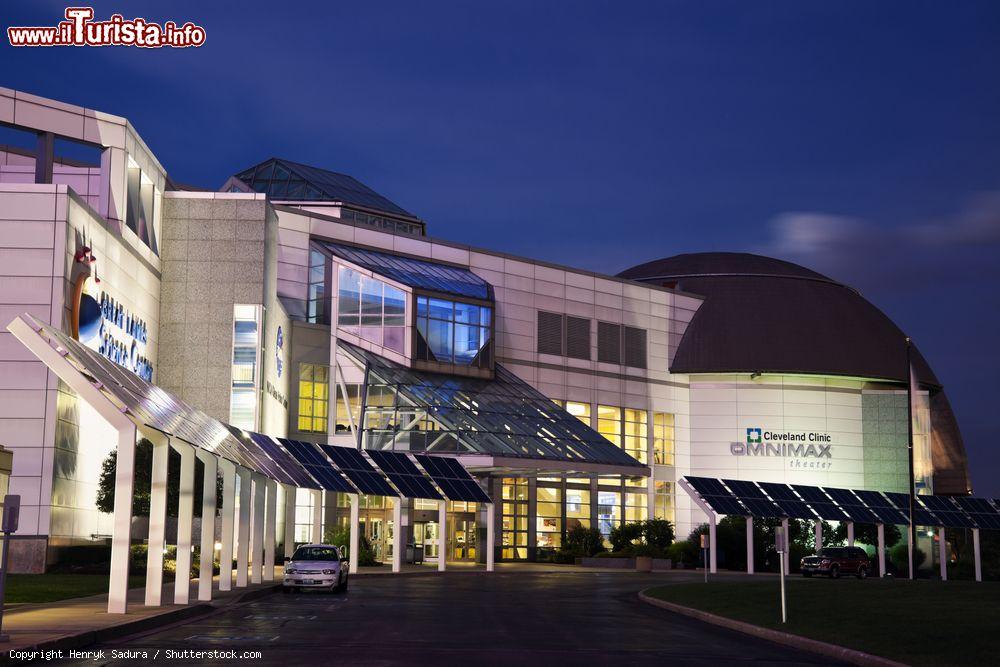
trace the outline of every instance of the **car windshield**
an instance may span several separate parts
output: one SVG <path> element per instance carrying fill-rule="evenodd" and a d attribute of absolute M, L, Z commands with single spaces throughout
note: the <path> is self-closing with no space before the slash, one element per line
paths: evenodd
<path fill-rule="evenodd" d="M 292 561 L 336 561 L 340 559 L 335 548 L 331 547 L 325 547 L 311 546 L 309 547 L 300 547 L 294 553 L 292 557 Z"/>

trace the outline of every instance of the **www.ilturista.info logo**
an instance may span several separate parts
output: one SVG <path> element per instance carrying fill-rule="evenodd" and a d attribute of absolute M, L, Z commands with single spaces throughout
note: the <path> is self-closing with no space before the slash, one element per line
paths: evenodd
<path fill-rule="evenodd" d="M 748 427 L 746 431 L 746 441 L 730 443 L 731 454 L 738 456 L 766 456 L 800 458 L 832 458 L 831 444 L 832 438 L 829 434 L 818 432 L 771 432 L 758 427 Z"/>
<path fill-rule="evenodd" d="M 54 26 L 29 26 L 7 27 L 9 43 L 15 47 L 96 46 L 131 46 L 143 48 L 176 48 L 199 47 L 205 43 L 206 33 L 204 28 L 189 21 L 180 26 L 173 20 L 160 24 L 142 18 L 126 19 L 120 14 L 113 14 L 107 21 L 94 21 L 94 10 L 90 7 L 67 7 L 64 12 L 65 20 Z"/>

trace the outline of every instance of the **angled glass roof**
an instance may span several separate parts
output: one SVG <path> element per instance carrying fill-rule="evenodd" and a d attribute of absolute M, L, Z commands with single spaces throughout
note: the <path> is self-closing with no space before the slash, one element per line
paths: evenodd
<path fill-rule="evenodd" d="M 409 217 L 415 216 L 351 176 L 278 158 L 272 158 L 235 175 L 255 191 L 263 193 L 276 200 L 315 200 L 336 201 Z"/>
<path fill-rule="evenodd" d="M 413 370 L 340 340 L 339 346 L 368 369 L 368 387 L 364 418 L 364 448 L 415 451 L 471 453 L 502 457 L 562 461 L 571 471 L 573 463 L 623 466 L 636 469 L 636 474 L 643 474 L 646 467 L 498 363 L 492 380 Z"/>
<path fill-rule="evenodd" d="M 427 290 L 462 297 L 493 301 L 493 290 L 490 284 L 470 270 L 430 261 L 404 257 L 388 253 L 330 242 L 320 243 L 335 256 L 382 276 L 386 277 L 413 288 Z"/>

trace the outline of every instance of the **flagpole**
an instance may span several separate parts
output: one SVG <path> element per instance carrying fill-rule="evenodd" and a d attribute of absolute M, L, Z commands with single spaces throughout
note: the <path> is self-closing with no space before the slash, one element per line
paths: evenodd
<path fill-rule="evenodd" d="M 916 527 L 914 522 L 915 500 L 915 483 L 913 425 L 913 400 L 912 389 L 913 381 L 912 376 L 911 353 L 912 343 L 911 338 L 907 336 L 905 340 L 906 346 L 906 352 L 907 416 L 909 478 L 909 545 L 908 553 L 909 561 L 909 579 L 915 579 L 914 554 L 916 547 Z"/>

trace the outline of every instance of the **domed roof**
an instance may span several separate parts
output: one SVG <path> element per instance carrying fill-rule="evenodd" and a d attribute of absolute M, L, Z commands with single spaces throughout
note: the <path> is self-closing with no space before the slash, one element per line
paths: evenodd
<path fill-rule="evenodd" d="M 770 372 L 846 376 L 906 382 L 905 334 L 883 313 L 854 290 L 819 273 L 793 263 L 753 254 L 715 252 L 684 254 L 641 264 L 618 274 L 623 278 L 678 288 L 705 297 L 680 342 L 670 369 L 676 373 Z M 915 347 L 911 356 L 918 379 L 927 386 L 940 387 L 940 382 Z"/>

